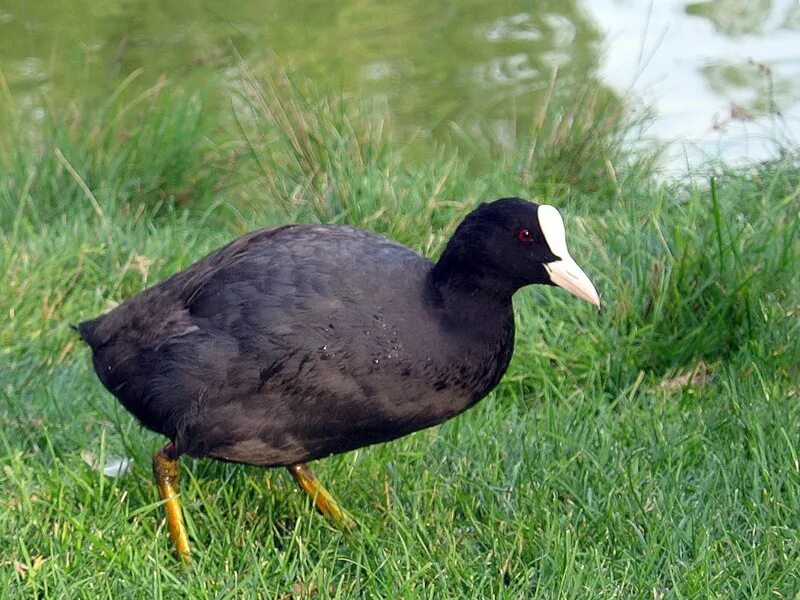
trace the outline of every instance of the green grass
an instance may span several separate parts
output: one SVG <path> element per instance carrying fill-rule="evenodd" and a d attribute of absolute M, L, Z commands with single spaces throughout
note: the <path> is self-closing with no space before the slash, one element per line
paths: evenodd
<path fill-rule="evenodd" d="M 650 175 L 648 162 L 624 152 L 625 120 L 584 95 L 556 115 L 547 107 L 513 150 L 485 150 L 477 172 L 472 158 L 435 148 L 423 165 L 409 162 L 388 132 L 387 116 L 351 98 L 324 97 L 278 77 L 265 82 L 247 76 L 226 116 L 207 113 L 202 90 L 188 96 L 167 83 L 138 95 L 124 88 L 102 107 L 50 108 L 39 121 L 17 109 L 8 91 L 3 119 L 10 134 L 0 139 L 0 592 L 10 598 L 124 597 L 415 598 L 797 598 L 800 587 L 800 304 L 800 167 L 793 157 L 691 183 L 659 183 Z M 170 550 L 148 463 L 163 440 L 141 429 L 99 384 L 69 324 L 102 311 L 249 229 L 290 220 L 348 222 L 380 231 L 434 256 L 459 219 L 478 202 L 516 193 L 563 206 L 573 254 L 595 280 L 606 304 L 602 313 L 557 290 L 533 288 L 517 294 L 518 334 L 515 358 L 500 387 L 473 410 L 439 427 L 314 464 L 317 474 L 361 523 L 353 535 L 338 533 L 313 509 L 285 472 L 184 459 L 182 497 L 194 546 L 195 564 L 185 571 Z M 133 469 L 121 478 L 107 478 L 80 457 L 86 452 L 134 458 Z M 592 164 L 575 156 L 590 147 Z"/>

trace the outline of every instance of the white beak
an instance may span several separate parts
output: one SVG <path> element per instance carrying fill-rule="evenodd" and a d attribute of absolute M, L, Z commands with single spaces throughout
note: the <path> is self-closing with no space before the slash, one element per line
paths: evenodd
<path fill-rule="evenodd" d="M 550 277 L 552 283 L 566 290 L 577 297 L 587 301 L 600 308 L 600 298 L 594 286 L 586 274 L 571 257 L 567 258 L 544 265 Z"/>
<path fill-rule="evenodd" d="M 541 230 L 550 249 L 560 259 L 544 265 L 550 277 L 552 283 L 566 290 L 574 295 L 591 303 L 599 308 L 600 304 L 599 296 L 595 288 L 586 274 L 571 257 L 567 249 L 563 219 L 555 207 L 548 205 L 541 205 L 538 210 L 538 216 Z"/>

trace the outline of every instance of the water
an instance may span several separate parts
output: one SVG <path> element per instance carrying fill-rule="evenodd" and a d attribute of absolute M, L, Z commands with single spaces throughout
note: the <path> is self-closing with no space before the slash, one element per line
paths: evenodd
<path fill-rule="evenodd" d="M 372 3 L 341 0 L 335 3 L 225 0 L 197 0 L 184 2 L 76 0 L 4 0 L 0 5 L 0 68 L 18 104 L 81 102 L 93 97 L 104 97 L 133 70 L 143 68 L 142 83 L 155 81 L 162 73 L 189 86 L 212 78 L 236 79 L 237 51 L 255 70 L 277 57 L 327 89 L 349 91 L 386 101 L 396 127 L 419 140 L 449 137 L 453 123 L 470 132 L 476 122 L 490 125 L 480 130 L 502 139 L 514 121 L 537 113 L 554 68 L 564 90 L 587 84 L 609 87 L 625 102 L 649 106 L 656 115 L 649 133 L 654 139 L 671 141 L 670 165 L 695 164 L 707 157 L 720 156 L 734 162 L 768 158 L 777 152 L 774 140 L 796 143 L 800 110 L 800 6 L 799 0 L 711 0 L 703 3 L 680 0 L 596 0 L 457 2 L 438 0 Z"/>
<path fill-rule="evenodd" d="M 708 158 L 721 156 L 731 162 L 763 160 L 776 155 L 776 142 L 797 147 L 800 130 L 800 0 L 710 0 L 706 2 L 686 2 L 682 0 L 656 0 L 651 4 L 627 0 L 597 0 L 585 3 L 593 21 L 605 34 L 604 55 L 597 75 L 622 95 L 632 94 L 655 110 L 657 116 L 649 132 L 659 139 L 673 141 L 669 158 L 673 166 L 686 162 L 696 164 Z"/>

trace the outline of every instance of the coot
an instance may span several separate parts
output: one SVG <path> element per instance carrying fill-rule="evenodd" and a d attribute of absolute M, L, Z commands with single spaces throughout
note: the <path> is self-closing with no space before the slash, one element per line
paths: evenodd
<path fill-rule="evenodd" d="M 443 422 L 474 405 L 495 387 L 509 364 L 514 344 L 513 293 L 520 288 L 533 283 L 557 285 L 599 307 L 599 297 L 592 283 L 568 253 L 562 217 L 554 207 L 508 197 L 478 207 L 461 222 L 436 263 L 385 237 L 352 227 L 296 224 L 256 231 L 238 239 L 101 316 L 78 325 L 79 334 L 92 348 L 94 368 L 101 381 L 144 426 L 170 439 L 154 458 L 154 474 L 166 508 L 170 535 L 178 553 L 188 561 L 189 546 L 177 497 L 178 459 L 183 454 L 270 467 L 285 465 L 322 512 L 344 528 L 353 522 L 303 463 L 394 438 Z"/>

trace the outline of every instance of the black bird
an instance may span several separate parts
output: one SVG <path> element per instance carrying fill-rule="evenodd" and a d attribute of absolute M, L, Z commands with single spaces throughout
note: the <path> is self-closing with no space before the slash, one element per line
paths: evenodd
<path fill-rule="evenodd" d="M 94 367 L 101 381 L 144 426 L 170 439 L 154 458 L 154 474 L 166 508 L 170 535 L 178 553 L 188 561 L 189 546 L 177 497 L 178 459 L 183 454 L 270 467 L 285 465 L 322 511 L 342 527 L 352 527 L 352 521 L 304 465 L 307 461 L 390 440 L 445 421 L 473 406 L 496 386 L 510 362 L 514 341 L 512 295 L 520 288 L 533 283 L 557 285 L 599 307 L 596 289 L 567 251 L 563 221 L 556 208 L 511 197 L 479 206 L 460 223 L 437 263 L 385 237 L 352 227 L 296 224 L 261 230 L 245 235 L 99 317 L 79 324 L 79 334 L 92 347 Z"/>

